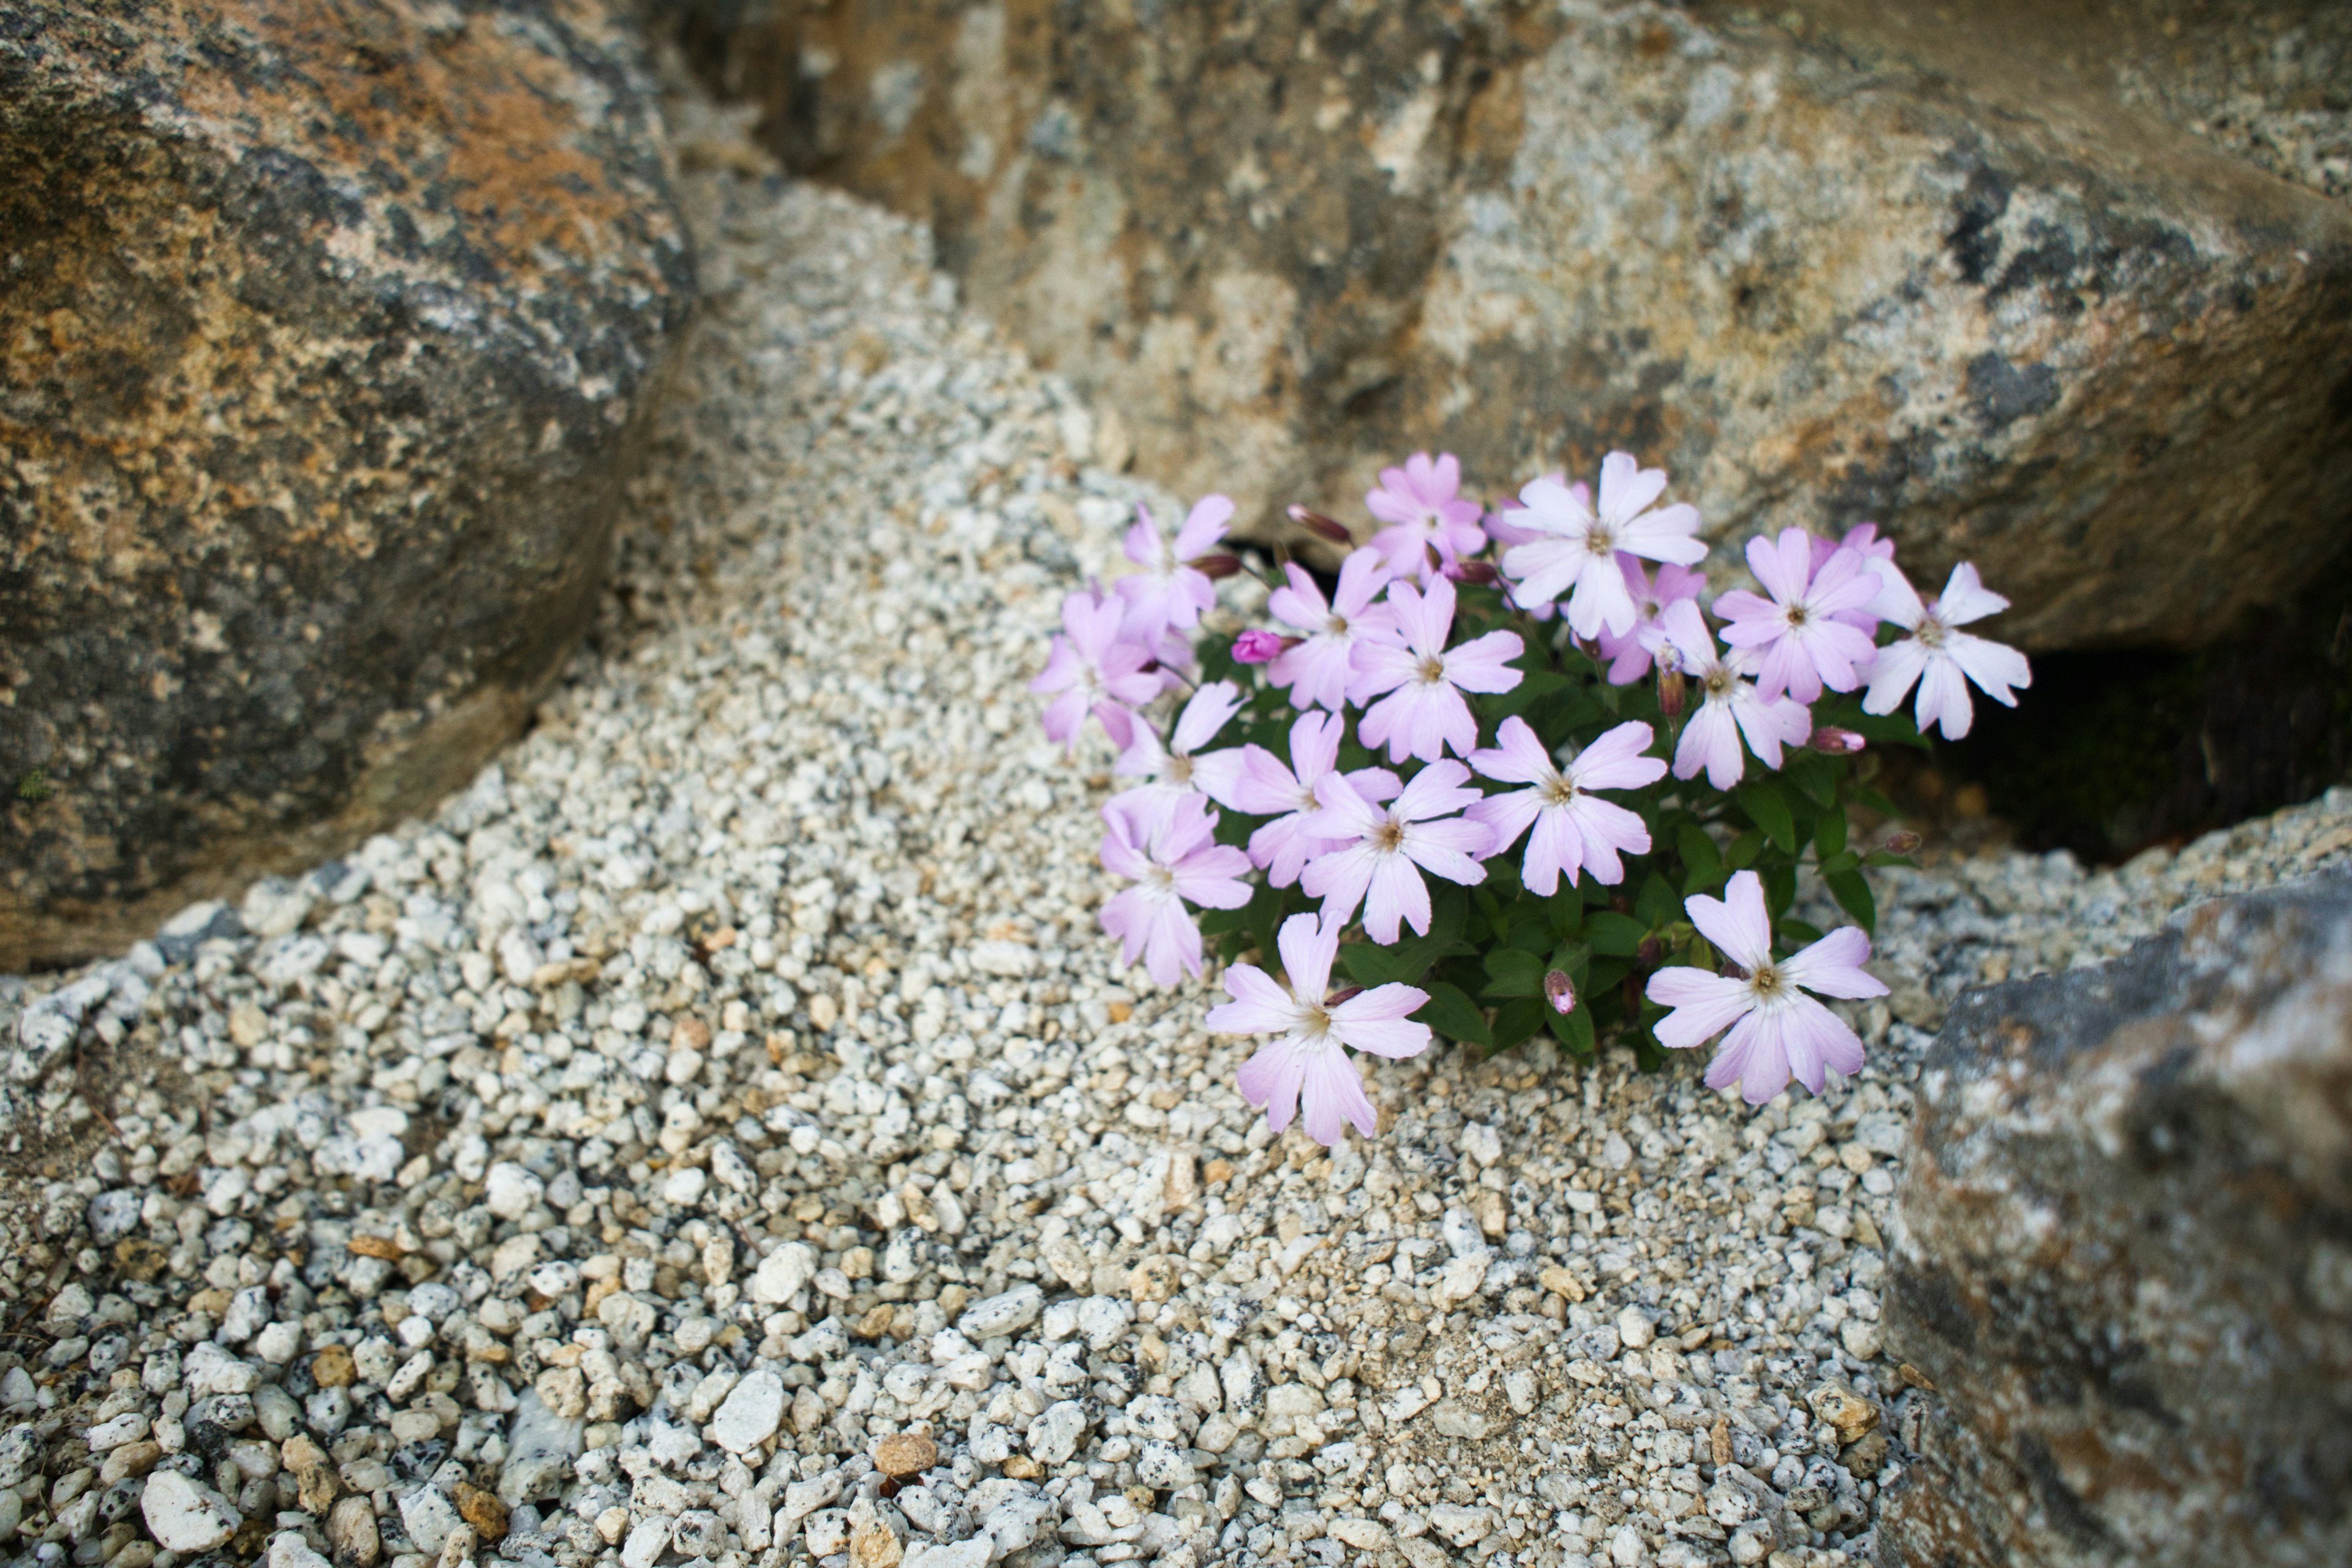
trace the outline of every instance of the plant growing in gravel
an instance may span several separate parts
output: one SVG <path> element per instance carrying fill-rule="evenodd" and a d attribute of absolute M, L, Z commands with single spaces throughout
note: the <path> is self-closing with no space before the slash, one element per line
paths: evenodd
<path fill-rule="evenodd" d="M 1876 912 L 1865 869 L 1902 862 L 1901 845 L 1859 843 L 1849 812 L 1895 813 L 1871 785 L 1874 744 L 1925 745 L 1921 727 L 1967 733 L 1970 686 L 2010 706 L 2031 671 L 2017 651 L 1959 629 L 2007 606 L 1962 563 L 1937 600 L 1923 602 L 1871 523 L 1832 541 L 1793 527 L 1747 542 L 1758 592 L 1734 588 L 1706 602 L 1698 510 L 1664 500 L 1666 474 L 1611 453 L 1593 489 L 1553 474 L 1491 509 L 1462 496 L 1456 458 L 1417 454 L 1365 498 L 1381 529 L 1327 581 L 1286 560 L 1266 604 L 1271 625 L 1191 643 L 1205 610 L 1231 503 L 1205 497 L 1172 541 L 1143 512 L 1126 542 L 1139 574 L 1070 595 L 1045 674 L 1049 735 L 1066 742 L 1090 710 L 1121 751 L 1118 773 L 1142 781 L 1105 805 L 1104 865 L 1130 884 L 1105 906 L 1104 923 L 1161 985 L 1202 973 L 1207 938 L 1232 964 L 1212 1028 L 1273 1037 L 1243 1072 L 1242 1090 L 1279 1131 L 1301 1107 L 1307 1131 L 1328 1144 L 1372 1116 L 1343 1047 L 1407 1057 L 1439 1035 L 1493 1053 L 1547 1032 L 1578 1056 L 1622 1041 L 1647 1066 L 1720 1037 L 1709 1084 L 1738 1084 L 1751 1104 L 1862 1065 L 1860 1040 L 1810 993 L 1849 1000 L 1885 992 L 1863 968 Z M 1793 913 L 1802 878 L 1815 879 L 1855 923 L 1825 934 Z M 1338 543 L 1352 538 L 1339 522 L 1294 507 L 1292 518 Z M 1278 953 L 1288 987 L 1260 967 Z"/>

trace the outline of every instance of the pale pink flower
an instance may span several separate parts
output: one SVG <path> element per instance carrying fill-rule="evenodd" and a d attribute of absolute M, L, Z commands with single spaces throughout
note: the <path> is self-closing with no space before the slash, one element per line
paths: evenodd
<path fill-rule="evenodd" d="M 1421 592 L 1402 579 L 1391 580 L 1388 597 L 1397 641 L 1365 639 L 1356 645 L 1352 657 L 1356 675 L 1349 689 L 1349 699 L 1360 704 L 1383 692 L 1390 694 L 1368 709 L 1360 723 L 1360 736 L 1369 748 L 1386 744 L 1391 763 L 1410 755 L 1426 762 L 1437 760 L 1448 747 L 1465 756 L 1476 743 L 1477 727 L 1463 692 L 1498 693 L 1515 689 L 1524 677 L 1507 663 L 1524 651 L 1517 633 L 1495 630 L 1449 650 L 1446 646 L 1458 601 L 1453 583 L 1441 575 Z"/>
<path fill-rule="evenodd" d="M 1864 568 L 1880 578 L 1882 588 L 1888 580 L 1900 580 L 1901 574 L 1895 562 L 1896 548 L 1895 541 L 1880 538 L 1875 522 L 1864 521 L 1848 530 L 1842 541 L 1833 542 L 1816 535 L 1811 540 L 1812 561 L 1816 570 L 1840 549 L 1851 550 L 1864 558 Z M 1837 618 L 1872 635 L 1885 618 L 1875 599 L 1862 610 L 1839 613 Z"/>
<path fill-rule="evenodd" d="M 1253 864 L 1267 871 L 1270 886 L 1285 889 L 1297 880 L 1307 861 L 1337 847 L 1305 831 L 1307 818 L 1323 808 L 1315 793 L 1316 783 L 1333 771 L 1346 727 L 1342 717 L 1310 710 L 1296 720 L 1289 736 L 1290 763 L 1287 766 L 1264 748 L 1252 743 L 1242 748 L 1242 765 L 1226 804 L 1244 815 L 1272 817 L 1253 833 L 1247 849 Z M 1346 775 L 1360 795 L 1377 804 L 1394 798 L 1402 786 L 1393 773 L 1369 767 Z"/>
<path fill-rule="evenodd" d="M 1151 651 L 1119 637 L 1123 609 L 1097 588 L 1067 594 L 1061 607 L 1065 634 L 1055 637 L 1046 668 L 1029 683 L 1033 694 L 1056 694 L 1045 709 L 1042 724 L 1048 738 L 1075 750 L 1076 733 L 1090 711 L 1099 720 L 1115 745 L 1124 750 L 1131 742 L 1138 720 L 1133 708 L 1151 700 L 1161 691 L 1161 677 L 1150 669 Z"/>
<path fill-rule="evenodd" d="M 1344 777 L 1328 773 L 1315 785 L 1323 809 L 1302 825 L 1303 830 L 1340 846 L 1307 864 L 1300 882 L 1307 895 L 1322 899 L 1323 920 L 1336 931 L 1363 905 L 1365 931 L 1383 946 L 1397 942 L 1401 920 L 1426 936 L 1433 913 L 1423 870 L 1461 884 L 1474 885 L 1486 879 L 1479 859 L 1491 852 L 1491 835 L 1483 825 L 1451 815 L 1482 798 L 1476 790 L 1463 787 L 1470 773 L 1460 763 L 1448 759 L 1431 763 L 1413 777 L 1386 808 L 1368 799 Z"/>
<path fill-rule="evenodd" d="M 1621 633 L 1633 629 L 1636 610 L 1614 556 L 1621 551 L 1648 559 L 1691 566 L 1706 557 L 1706 545 L 1696 537 L 1701 521 L 1696 508 L 1680 503 L 1652 510 L 1668 481 L 1663 469 L 1642 470 L 1631 454 L 1612 453 L 1603 460 L 1597 510 L 1578 492 L 1548 477 L 1532 481 L 1519 494 L 1526 510 L 1511 516 L 1510 527 L 1541 532 L 1543 538 L 1507 549 L 1501 563 L 1507 574 L 1519 581 L 1514 601 L 1523 604 L 1554 600 L 1573 590 L 1566 613 L 1576 636 L 1591 639 L 1604 629 Z"/>
<path fill-rule="evenodd" d="M 1881 580 L 1858 552 L 1838 549 L 1815 571 L 1811 559 L 1809 534 L 1794 527 L 1783 530 L 1776 542 L 1757 535 L 1746 546 L 1748 564 L 1770 598 L 1738 589 L 1722 595 L 1713 603 L 1714 614 L 1728 622 L 1723 640 L 1759 658 L 1759 689 L 1768 697 L 1785 692 L 1802 704 L 1818 700 L 1824 688 L 1843 692 L 1854 689 L 1875 651 L 1869 634 L 1841 617 L 1864 611 L 1880 594 Z"/>
<path fill-rule="evenodd" d="M 1658 621 L 1666 605 L 1683 598 L 1695 599 L 1706 585 L 1706 574 L 1667 563 L 1658 567 L 1654 583 L 1638 557 L 1621 552 L 1616 559 L 1637 613 L 1633 629 L 1621 634 L 1603 629 L 1597 638 L 1600 658 L 1610 661 L 1605 678 L 1613 685 L 1630 685 L 1648 675 L 1662 635 Z"/>
<path fill-rule="evenodd" d="M 1874 715 L 1893 712 L 1916 681 L 1920 689 L 1915 713 L 1921 731 L 1938 724 L 1946 739 L 1958 740 L 1969 732 L 1973 713 L 1966 685 L 1970 680 L 2000 704 L 2015 707 L 2014 690 L 2031 686 L 2028 658 L 2014 648 L 1955 629 L 2009 607 L 2006 599 L 1983 588 L 1975 566 L 1965 562 L 1955 567 L 1939 599 L 1924 604 L 1902 575 L 1891 572 L 1877 607 L 1884 617 L 1911 631 L 1913 635 L 1879 649 L 1863 709 Z"/>
<path fill-rule="evenodd" d="M 1267 666 L 1267 679 L 1276 688 L 1289 688 L 1295 707 L 1322 706 L 1337 713 L 1344 708 L 1352 670 L 1351 652 L 1360 639 L 1384 634 L 1394 620 L 1390 607 L 1373 604 L 1389 581 L 1388 568 L 1378 552 L 1366 548 L 1354 551 L 1343 563 L 1334 596 L 1327 602 L 1313 576 L 1295 563 L 1285 563 L 1290 584 L 1269 595 L 1268 610 L 1277 619 L 1305 634 L 1304 640 L 1282 652 Z"/>
<path fill-rule="evenodd" d="M 1153 822 L 1185 800 L 1202 795 L 1229 806 L 1232 785 L 1242 771 L 1242 752 L 1237 749 L 1202 752 L 1238 710 L 1244 700 L 1238 688 L 1223 680 L 1201 687 L 1180 712 L 1165 744 L 1149 722 L 1136 724 L 1132 742 L 1113 766 L 1118 775 L 1145 778 L 1148 782 L 1116 797 L 1113 804 L 1125 803 L 1138 823 Z"/>
<path fill-rule="evenodd" d="M 1538 542 L 1549 537 L 1538 528 L 1523 527 L 1514 521 L 1526 507 L 1515 497 L 1504 497 L 1482 521 L 1486 531 L 1501 552 L 1515 545 Z M 1505 594 L 1506 600 L 1538 622 L 1549 622 L 1558 613 L 1558 604 L 1547 598 L 1526 602 L 1518 596 L 1517 584 L 1506 582 Z M 1580 505 L 1590 506 L 1590 488 L 1580 482 L 1570 487 L 1563 474 L 1545 476 L 1553 482 L 1569 488 Z"/>
<path fill-rule="evenodd" d="M 1231 500 L 1213 493 L 1196 501 L 1172 542 L 1160 531 L 1147 507 L 1138 503 L 1138 519 L 1125 537 L 1125 553 L 1143 570 L 1116 581 L 1114 587 L 1128 607 L 1123 631 L 1130 638 L 1156 644 L 1164 631 L 1188 631 L 1214 603 L 1214 583 L 1196 563 L 1212 554 L 1227 531 L 1235 509 Z"/>
<path fill-rule="evenodd" d="M 1648 998 L 1674 1010 L 1654 1026 L 1659 1043 L 1672 1048 L 1692 1048 L 1730 1027 L 1705 1077 L 1708 1087 L 1720 1089 L 1738 1082 L 1748 1104 L 1761 1104 L 1780 1092 L 1792 1076 L 1817 1095 L 1823 1090 L 1825 1067 L 1850 1075 L 1864 1065 L 1863 1047 L 1850 1027 L 1805 991 L 1834 998 L 1857 999 L 1885 995 L 1888 987 L 1861 967 L 1870 953 L 1869 939 L 1858 927 L 1843 927 L 1786 959 L 1772 960 L 1770 923 L 1759 879 L 1752 870 L 1733 875 L 1723 900 L 1699 894 L 1685 900 L 1691 921 L 1743 974 L 1733 977 L 1682 966 L 1661 969 L 1647 983 Z"/>
<path fill-rule="evenodd" d="M 1217 818 L 1202 798 L 1194 797 L 1153 819 L 1108 804 L 1102 813 L 1108 829 L 1100 847 L 1104 868 L 1133 883 L 1107 901 L 1098 918 L 1104 930 L 1123 941 L 1123 963 L 1133 965 L 1139 954 L 1154 984 L 1172 987 L 1182 972 L 1197 976 L 1202 969 L 1201 935 L 1184 904 L 1218 909 L 1237 909 L 1248 903 L 1253 890 L 1240 879 L 1250 868 L 1243 851 L 1213 841 Z"/>
<path fill-rule="evenodd" d="M 1673 770 L 1676 778 L 1693 778 L 1704 768 L 1713 788 L 1727 791 L 1738 783 L 1746 769 L 1740 737 L 1769 769 L 1781 766 L 1782 746 L 1801 744 L 1811 733 L 1809 710 L 1786 697 L 1765 698 L 1746 676 L 1746 656 L 1738 650 L 1725 657 L 1704 622 L 1695 600 L 1680 600 L 1668 606 L 1661 619 L 1660 664 L 1673 658 L 1673 666 L 1698 688 L 1702 704 L 1683 729 Z"/>
<path fill-rule="evenodd" d="M 1643 755 L 1654 737 L 1649 724 L 1631 721 L 1609 730 L 1564 766 L 1557 766 L 1528 724 L 1515 715 L 1501 721 L 1496 749 L 1476 751 L 1468 758 L 1473 768 L 1487 778 L 1532 787 L 1483 798 L 1465 814 L 1491 830 L 1495 853 L 1507 849 L 1524 833 L 1530 834 L 1522 867 L 1522 885 L 1542 896 L 1553 894 L 1564 871 L 1572 886 L 1580 866 L 1603 886 L 1621 882 L 1624 874 L 1619 853 L 1645 854 L 1653 842 L 1642 818 L 1631 810 L 1591 795 L 1593 789 L 1638 789 L 1665 776 L 1666 763 Z"/>
<path fill-rule="evenodd" d="M 1475 553 L 1486 542 L 1478 523 L 1482 509 L 1477 501 L 1460 498 L 1460 466 L 1453 454 L 1443 454 L 1433 462 L 1426 452 L 1413 454 L 1403 467 L 1381 470 L 1380 487 L 1366 494 L 1366 506 L 1375 518 L 1390 525 L 1375 534 L 1369 547 L 1380 552 L 1393 575 L 1427 582 L 1441 566 L 1451 566 L 1463 556 Z"/>
<path fill-rule="evenodd" d="M 1311 1138 L 1335 1147 L 1347 1123 L 1369 1138 L 1377 1121 L 1347 1048 L 1392 1058 L 1414 1056 L 1431 1045 L 1431 1030 L 1408 1016 L 1428 1002 L 1427 992 L 1395 983 L 1331 997 L 1329 973 L 1339 946 L 1337 927 L 1325 927 L 1310 913 L 1286 919 L 1276 936 L 1288 985 L 1280 984 L 1254 965 L 1236 963 L 1227 970 L 1223 982 L 1234 1001 L 1211 1009 L 1206 1025 L 1216 1033 L 1276 1036 L 1240 1068 L 1237 1084 L 1247 1104 L 1267 1110 L 1269 1129 L 1277 1135 L 1286 1130 L 1295 1110 L 1303 1109 L 1303 1126 Z"/>

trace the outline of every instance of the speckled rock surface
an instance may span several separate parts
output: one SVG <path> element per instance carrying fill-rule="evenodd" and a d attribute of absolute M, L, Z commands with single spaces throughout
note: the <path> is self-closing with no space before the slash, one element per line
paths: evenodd
<path fill-rule="evenodd" d="M 2352 878 L 2340 871 L 2197 908 L 2119 961 L 1969 993 L 1955 1006 L 1916 1082 L 1917 1115 L 1894 1224 L 1885 1323 L 1888 1344 L 1942 1394 L 1917 1434 L 1922 1453 L 1881 1519 L 1883 1561 L 1923 1564 L 2329 1564 L 2352 1559 Z"/>
<path fill-rule="evenodd" d="M 116 947 L 196 894 L 281 865 L 309 863 L 461 782 L 519 726 L 593 608 L 632 424 L 691 295 L 692 268 L 634 36 L 594 4 L 432 5 L 132 3 L 0 5 L 0 963 L 15 965 Z"/>
<path fill-rule="evenodd" d="M 1068 757 L 1039 733 L 1030 691 L 1066 591 L 1114 565 L 1134 502 L 1169 497 L 1074 458 L 1102 417 L 957 303 L 918 226 L 772 170 L 730 115 L 671 106 L 707 293 L 587 647 L 523 735 L 458 795 L 340 859 L 182 913 L 117 961 L 0 981 L 0 1550 L 99 1540 L 112 1568 L 165 1568 L 142 1489 L 172 1472 L 237 1516 L 222 1557 L 289 1568 L 455 1565 L 551 1568 L 1848 1568 L 1874 1553 L 1881 1488 L 1900 1482 L 1928 1413 L 1880 1342 L 1886 1229 L 1931 1031 L 1967 986 L 2109 956 L 2181 904 L 2352 861 L 2352 788 L 2110 871 L 2053 855 L 1986 854 L 1886 874 L 1874 963 L 1893 994 L 1849 1011 L 1870 1052 L 1858 1077 L 1758 1109 L 1703 1088 L 1696 1052 L 1646 1076 L 1629 1058 L 1437 1051 L 1370 1070 L 1381 1135 L 1332 1150 L 1268 1130 L 1234 1087 L 1253 1043 L 1204 1031 L 1220 975 L 1152 989 L 1100 932 L 1099 808 L 1116 784 L 1106 748 Z M 1262 583 L 1222 581 L 1219 629 L 1262 607 Z"/>
<path fill-rule="evenodd" d="M 2336 198 L 2347 142 L 2327 67 L 2352 39 L 2340 7 L 1972 4 L 1892 22 L 1868 5 L 1673 6 L 1613 0 L 1339 7 L 1252 0 L 1173 7 L 895 3 L 736 7 L 706 0 L 685 34 L 716 81 L 762 104 L 768 139 L 793 164 L 928 218 L 971 297 L 1109 412 L 1095 449 L 1181 491 L 1231 490 L 1261 530 L 1292 500 L 1336 510 L 1402 451 L 1445 446 L 1488 488 L 1625 446 L 1669 467 L 1723 540 L 1764 524 L 1882 521 L 1931 579 L 1969 557 L 2017 604 L 2003 634 L 2031 647 L 2206 640 L 2250 607 L 2284 599 L 2352 510 L 2352 407 L 2340 370 L 2352 340 L 2352 219 Z"/>

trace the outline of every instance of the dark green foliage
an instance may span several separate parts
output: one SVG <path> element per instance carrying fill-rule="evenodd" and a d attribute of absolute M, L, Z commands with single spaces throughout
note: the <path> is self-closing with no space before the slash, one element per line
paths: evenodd
<path fill-rule="evenodd" d="M 1604 888 L 1586 876 L 1546 897 L 1518 884 L 1524 839 L 1486 862 L 1487 881 L 1469 889 L 1430 878 L 1431 930 L 1381 947 L 1351 927 L 1339 951 L 1339 967 L 1349 984 L 1412 984 L 1431 994 L 1417 1017 L 1446 1037 L 1495 1054 L 1547 1031 L 1564 1049 L 1584 1057 L 1612 1039 L 1632 1047 L 1645 1068 L 1664 1059 L 1650 1029 L 1664 1011 L 1642 994 L 1650 974 L 1671 964 L 1716 967 L 1717 955 L 1687 921 L 1683 900 L 1696 893 L 1717 894 L 1737 870 L 1758 872 L 1780 939 L 1793 948 L 1822 933 L 1788 915 L 1801 873 L 1817 875 L 1854 922 L 1869 931 L 1876 910 L 1863 868 L 1905 861 L 1855 845 L 1846 815 L 1852 805 L 1891 816 L 1893 808 L 1866 785 L 1876 761 L 1791 749 L 1776 773 L 1749 758 L 1748 776 L 1732 793 L 1668 776 L 1646 789 L 1602 795 L 1644 818 L 1654 848 L 1626 858 L 1622 881 Z M 1553 625 L 1541 625 L 1507 607 L 1492 588 L 1461 587 L 1456 642 L 1501 627 L 1517 631 L 1525 644 L 1518 689 L 1473 701 L 1485 746 L 1506 717 L 1523 718 L 1549 749 L 1582 748 L 1621 722 L 1643 721 L 1656 732 L 1650 754 L 1668 760 L 1700 693 L 1677 720 L 1662 714 L 1654 685 L 1608 686 L 1600 665 Z M 1285 692 L 1259 683 L 1255 670 L 1234 663 L 1226 644 L 1202 645 L 1203 679 L 1232 679 L 1252 694 L 1222 741 L 1260 746 L 1286 761 L 1295 713 Z M 1253 952 L 1270 960 L 1281 921 L 1318 906 L 1298 888 L 1262 889 L 1245 910 L 1205 913 L 1200 923 L 1228 962 Z M 1815 722 L 1854 730 L 1878 744 L 1924 745 L 1907 716 L 1868 717 L 1852 698 L 1829 697 L 1814 707 Z M 1563 1016 L 1546 999 L 1545 977 L 1555 970 L 1568 976 L 1577 1005 Z M 1342 770 L 1389 764 L 1357 743 L 1351 723 L 1338 763 Z M 1220 840 L 1241 845 L 1264 821 L 1226 812 Z M 1392 769 L 1408 780 L 1419 763 Z"/>

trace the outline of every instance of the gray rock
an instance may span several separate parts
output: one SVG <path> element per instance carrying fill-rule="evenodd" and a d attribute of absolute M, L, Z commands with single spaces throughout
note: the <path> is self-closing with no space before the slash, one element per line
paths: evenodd
<path fill-rule="evenodd" d="M 16 695 L 0 748 L 12 808 L 0 826 L 0 967 L 119 947 L 234 866 L 301 865 L 458 784 L 521 724 L 592 612 L 638 415 L 692 293 L 692 268 L 642 57 L 625 25 L 533 0 L 490 16 L 446 7 L 373 12 L 358 37 L 335 8 L 304 0 L 236 14 L 165 0 L 136 9 L 71 0 L 0 36 L 0 135 L 16 174 L 0 204 L 11 258 L 0 332 L 12 348 L 0 422 L 0 679 Z"/>
<path fill-rule="evenodd" d="M 1019 26 L 938 27 L 924 0 L 830 8 L 699 4 L 690 6 L 717 73 L 765 102 L 765 127 L 783 158 L 938 223 L 971 297 L 1129 427 L 1092 448 L 1186 493 L 1234 493 L 1246 526 L 1271 528 L 1289 500 L 1352 517 L 1379 468 L 1417 448 L 1452 448 L 1488 492 L 1523 484 L 1532 453 L 1591 474 L 1604 451 L 1624 447 L 1667 468 L 1723 539 L 1780 521 L 1883 523 L 1928 583 L 1968 556 L 2017 605 L 2000 635 L 2035 647 L 2212 637 L 2245 606 L 2283 602 L 2336 539 L 2352 471 L 2338 388 L 2352 338 L 2352 216 L 2340 203 L 2343 159 L 2264 157 L 2336 89 L 2352 15 L 2329 0 L 2273 0 L 2257 6 L 1877 5 L 1834 0 L 1762 7 L 1597 0 L 1451 8 L 1238 4 L 1210 13 L 1077 5 Z M 2308 74 L 2271 69 L 2252 38 L 2295 40 Z M 2249 526 L 2274 530 L 2275 551 L 2226 549 Z"/>
<path fill-rule="evenodd" d="M 1941 1394 L 1919 1459 L 1889 1503 L 1880 1536 L 1903 1560 L 1955 1563 L 2322 1564 L 2352 1560 L 2352 874 L 2339 873 L 2188 910 L 2166 931 L 2109 964 L 1971 992 L 1956 1004 L 1919 1079 L 1920 1111 L 1899 1200 L 1885 1326 L 1893 1352 L 1925 1372 Z"/>
<path fill-rule="evenodd" d="M 141 1500 L 142 1513 L 154 1540 L 165 1549 L 186 1554 L 207 1551 L 228 1540 L 241 1521 L 236 1510 L 215 1492 L 175 1470 L 158 1468 L 148 1477 Z"/>
<path fill-rule="evenodd" d="M 584 1422 L 558 1415 L 545 1405 L 534 1388 L 527 1386 L 520 1393 L 507 1436 L 508 1454 L 500 1470 L 497 1488 L 500 1500 L 511 1508 L 559 1491 L 568 1477 L 572 1462 L 581 1450 Z"/>
<path fill-rule="evenodd" d="M 1009 1334 L 1037 1321 L 1044 1309 L 1044 1292 L 1034 1284 L 1024 1284 L 970 1305 L 957 1321 L 958 1331 L 975 1342 L 992 1337 Z"/>

